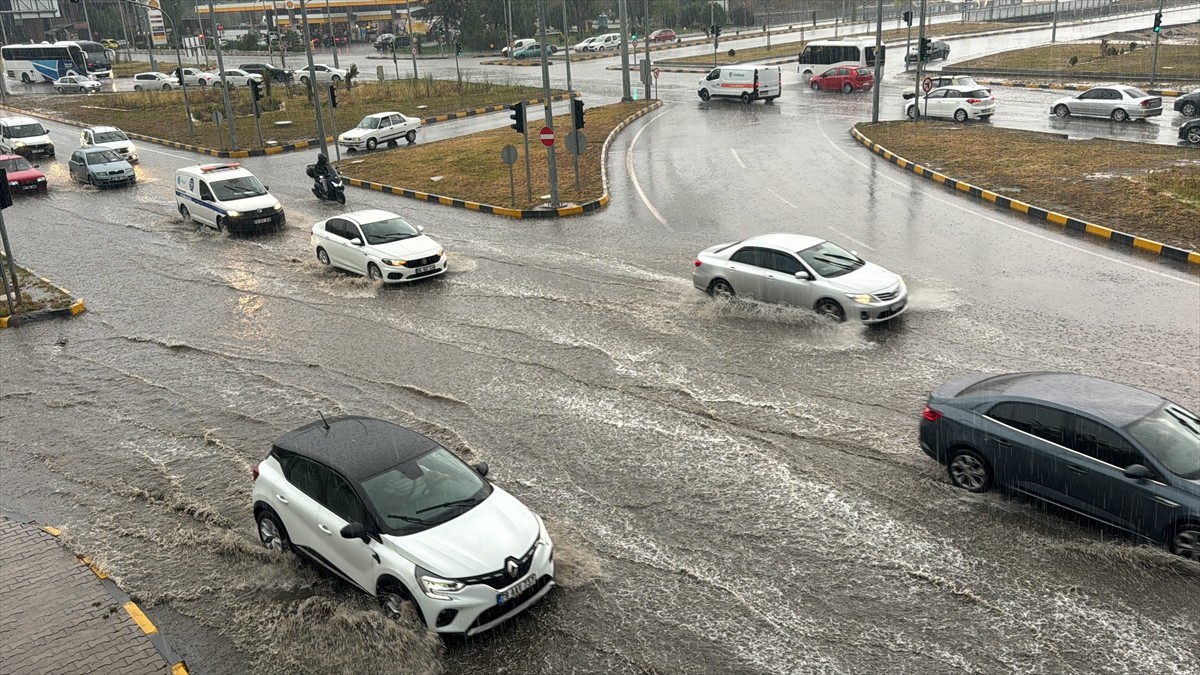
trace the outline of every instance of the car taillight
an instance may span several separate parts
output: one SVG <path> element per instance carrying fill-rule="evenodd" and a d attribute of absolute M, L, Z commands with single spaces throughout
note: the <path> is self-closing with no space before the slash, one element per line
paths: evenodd
<path fill-rule="evenodd" d="M 983 101 L 981 100 L 983 99 L 969 99 L 971 98 L 967 99 L 967 103 L 972 104 L 977 104 Z"/>
<path fill-rule="evenodd" d="M 937 421 L 943 417 L 942 413 L 925 405 L 922 415 L 925 420 L 932 422 Z"/>
<path fill-rule="evenodd" d="M 1150 106 L 1152 102 L 1151 100 L 1145 100 L 1140 103 L 1140 107 L 1150 107 Z"/>
<path fill-rule="evenodd" d="M 698 259 L 697 258 L 694 262 L 694 266 L 696 267 L 700 267 L 702 264 L 702 262 Z"/>
<path fill-rule="evenodd" d="M 259 476 L 259 469 L 257 464 L 252 467 L 251 471 L 253 480 L 256 481 Z"/>

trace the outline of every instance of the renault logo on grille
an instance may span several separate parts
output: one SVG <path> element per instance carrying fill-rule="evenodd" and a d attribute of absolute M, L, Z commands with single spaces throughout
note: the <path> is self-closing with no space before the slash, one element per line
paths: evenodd
<path fill-rule="evenodd" d="M 518 576 L 519 566 L 518 562 L 512 558 L 507 558 L 505 565 L 505 570 L 508 576 L 515 579 Z"/>

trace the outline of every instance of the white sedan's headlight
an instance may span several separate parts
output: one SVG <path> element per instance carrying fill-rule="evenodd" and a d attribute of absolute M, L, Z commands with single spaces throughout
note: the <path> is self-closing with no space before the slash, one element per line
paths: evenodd
<path fill-rule="evenodd" d="M 464 584 L 458 581 L 443 579 L 418 566 L 416 572 L 418 582 L 423 592 L 431 598 L 442 600 L 450 600 L 449 593 L 456 593 L 464 588 Z"/>
<path fill-rule="evenodd" d="M 381 261 L 386 265 L 394 267 L 403 267 L 407 261 L 399 259 L 382 259 Z"/>
<path fill-rule="evenodd" d="M 860 304 L 871 304 L 878 301 L 873 296 L 866 294 L 846 294 L 846 297 Z"/>

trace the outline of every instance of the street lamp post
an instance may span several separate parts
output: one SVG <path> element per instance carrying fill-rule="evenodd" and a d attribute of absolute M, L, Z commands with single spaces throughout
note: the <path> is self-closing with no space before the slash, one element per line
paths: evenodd
<path fill-rule="evenodd" d="M 331 41 L 331 50 L 333 57 L 335 68 L 340 68 L 336 44 L 336 36 L 334 35 L 333 22 L 329 0 L 325 0 L 326 10 L 326 18 L 329 36 Z"/>
<path fill-rule="evenodd" d="M 88 38 L 89 41 L 94 40 L 94 35 L 91 27 L 90 20 L 88 16 L 87 4 L 86 0 L 81 0 L 81 4 L 82 4 Z"/>
<path fill-rule="evenodd" d="M 406 0 L 405 6 L 407 33 L 409 38 L 413 69 L 413 80 L 419 79 L 416 54 L 417 54 L 416 42 L 413 33 L 413 24 L 412 22 L 410 0 Z"/>
<path fill-rule="evenodd" d="M 183 69 L 180 42 L 182 37 L 169 14 L 163 12 L 163 17 L 170 23 L 171 31 L 175 37 L 175 51 L 177 59 L 178 77 L 183 95 L 188 123 L 189 133 L 192 137 L 195 134 L 194 123 L 191 112 L 189 96 L 186 83 L 186 79 L 183 75 Z M 131 0 L 120 0 L 122 8 L 126 2 L 136 5 L 140 7 L 141 5 Z"/>
<path fill-rule="evenodd" d="M 306 0 L 299 0 L 301 13 L 303 36 L 309 71 L 308 76 L 310 90 L 316 118 L 317 132 L 322 154 L 328 155 L 328 149 L 320 100 L 319 90 L 317 86 L 316 75 L 312 51 L 311 35 L 307 15 L 307 5 Z"/>
<path fill-rule="evenodd" d="M 233 114 L 230 98 L 228 84 L 226 79 L 217 21 L 213 0 L 208 0 L 208 6 L 213 29 L 213 40 L 216 53 L 225 111 L 228 124 L 231 143 L 231 149 L 236 150 L 238 146 Z"/>

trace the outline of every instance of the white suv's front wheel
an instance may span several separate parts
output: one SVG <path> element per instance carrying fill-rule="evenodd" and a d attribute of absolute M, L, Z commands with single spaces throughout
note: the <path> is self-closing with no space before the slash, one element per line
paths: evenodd
<path fill-rule="evenodd" d="M 264 507 L 259 513 L 257 518 L 258 526 L 258 531 L 261 543 L 268 549 L 284 552 L 290 550 L 290 542 L 286 530 L 274 512 Z"/>

